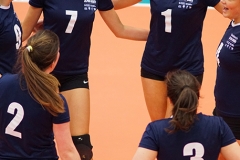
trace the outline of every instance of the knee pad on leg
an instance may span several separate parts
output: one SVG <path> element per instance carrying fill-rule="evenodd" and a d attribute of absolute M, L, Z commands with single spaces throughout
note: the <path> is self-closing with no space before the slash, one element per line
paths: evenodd
<path fill-rule="evenodd" d="M 90 136 L 89 134 L 85 134 L 85 135 L 76 136 L 72 136 L 72 139 L 74 144 L 76 148 L 79 153 L 82 160 L 91 160 L 93 156 L 93 154 L 92 150 L 93 146 L 91 144 L 90 140 Z"/>

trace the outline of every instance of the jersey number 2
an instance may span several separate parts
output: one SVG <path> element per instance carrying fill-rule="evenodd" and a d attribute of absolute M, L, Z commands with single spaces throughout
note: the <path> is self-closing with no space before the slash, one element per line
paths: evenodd
<path fill-rule="evenodd" d="M 172 28 L 171 23 L 171 17 L 172 9 L 168 9 L 165 11 L 161 12 L 161 15 L 165 16 L 165 32 L 171 33 L 171 26 Z"/>
<path fill-rule="evenodd" d="M 7 112 L 13 115 L 14 115 L 15 109 L 16 111 L 17 109 L 16 114 L 9 124 L 8 125 L 5 130 L 5 133 L 19 138 L 22 138 L 22 134 L 19 132 L 15 131 L 16 127 L 19 125 L 22 120 L 24 116 L 24 112 L 23 107 L 18 103 L 14 102 L 10 104 L 8 108 Z"/>

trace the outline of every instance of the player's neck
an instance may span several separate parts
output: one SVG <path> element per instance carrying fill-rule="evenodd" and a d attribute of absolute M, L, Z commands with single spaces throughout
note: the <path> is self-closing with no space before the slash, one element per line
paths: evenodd
<path fill-rule="evenodd" d="M 6 6 L 4 7 L 11 5 L 9 4 L 13 1 L 11 0 L 0 0 L 0 6 Z"/>

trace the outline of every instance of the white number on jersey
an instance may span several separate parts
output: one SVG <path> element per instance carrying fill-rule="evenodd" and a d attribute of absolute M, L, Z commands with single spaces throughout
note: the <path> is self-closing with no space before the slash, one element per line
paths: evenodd
<path fill-rule="evenodd" d="M 66 11 L 66 15 L 70 15 L 70 17 L 71 15 L 70 20 L 66 29 L 65 33 L 71 33 L 75 24 L 75 23 L 77 19 L 78 12 L 77 11 L 67 10 Z"/>
<path fill-rule="evenodd" d="M 189 156 L 193 156 L 191 157 L 190 160 L 205 160 L 202 158 L 204 154 L 204 148 L 202 144 L 201 143 L 193 142 L 194 143 L 189 143 L 184 146 L 183 153 L 184 156 Z M 194 156 L 191 155 L 193 155 L 193 150 L 195 150 L 195 156 Z"/>
<path fill-rule="evenodd" d="M 21 44 L 21 36 L 22 34 L 20 28 L 16 23 L 14 26 L 14 30 L 16 38 L 16 49 L 19 49 Z"/>
<path fill-rule="evenodd" d="M 15 109 L 17 110 L 16 113 L 16 114 L 9 124 L 8 125 L 5 130 L 5 133 L 19 138 L 22 138 L 22 134 L 19 132 L 15 131 L 16 127 L 19 125 L 22 120 L 24 116 L 24 112 L 23 107 L 18 103 L 14 102 L 10 104 L 8 108 L 7 112 L 14 115 Z"/>
<path fill-rule="evenodd" d="M 220 52 L 223 46 L 223 45 L 222 41 L 218 48 L 216 52 L 216 58 L 218 66 L 220 66 L 220 62 L 219 57 Z"/>
<path fill-rule="evenodd" d="M 162 12 L 161 11 L 161 15 L 165 16 L 165 32 L 171 33 L 171 17 L 172 9 L 167 9 L 166 11 Z"/>

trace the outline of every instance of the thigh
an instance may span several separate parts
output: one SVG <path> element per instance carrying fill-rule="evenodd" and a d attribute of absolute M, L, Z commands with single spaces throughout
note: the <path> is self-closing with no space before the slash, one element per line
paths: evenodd
<path fill-rule="evenodd" d="M 77 89 L 73 89 L 61 92 L 61 94 L 65 97 L 68 104 L 70 116 L 70 124 L 71 134 L 74 135 L 80 135 L 89 133 L 89 129 L 90 113 L 90 96 L 89 89 L 83 88 L 75 88 Z"/>
<path fill-rule="evenodd" d="M 146 78 L 143 77 L 141 78 L 142 82 L 143 89 L 145 100 L 150 117 L 152 121 L 160 119 L 165 118 L 167 107 L 167 94 L 166 83 L 165 85 L 164 81 L 159 81 Z"/>
<path fill-rule="evenodd" d="M 66 98 L 68 104 L 70 116 L 71 121 L 70 122 L 71 135 L 80 135 L 89 133 L 90 112 L 90 95 L 89 90 L 88 77 L 87 73 L 86 73 L 81 75 L 77 75 L 63 76 L 55 75 L 61 84 L 60 89 L 61 94 Z"/>
<path fill-rule="evenodd" d="M 159 76 L 159 77 L 156 75 L 151 75 L 150 73 L 146 74 L 145 75 L 146 72 L 141 71 L 141 76 L 142 84 L 145 100 L 148 110 L 150 117 L 152 121 L 160 119 L 165 118 L 167 107 L 167 87 L 164 81 L 164 77 Z"/>

